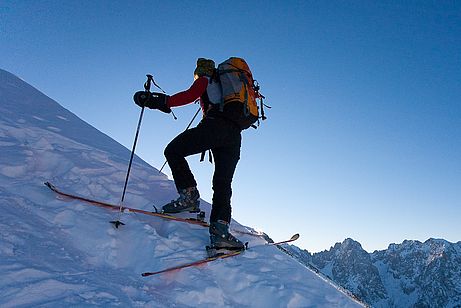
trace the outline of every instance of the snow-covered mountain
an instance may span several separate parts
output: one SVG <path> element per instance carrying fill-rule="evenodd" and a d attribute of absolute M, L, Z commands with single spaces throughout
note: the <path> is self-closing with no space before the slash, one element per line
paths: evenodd
<path fill-rule="evenodd" d="M 73 306 L 211 307 L 224 306 L 249 307 L 355 307 L 360 305 L 309 269 L 274 247 L 265 245 L 265 238 L 238 234 L 253 247 L 241 255 L 201 266 L 147 278 L 141 277 L 140 272 L 154 271 L 203 258 L 205 254 L 203 247 L 210 242 L 206 228 L 135 213 L 124 213 L 121 220 L 126 224 L 116 230 L 109 222 L 117 217 L 117 213 L 79 201 L 58 196 L 42 184 L 46 181 L 51 181 L 63 189 L 81 195 L 117 204 L 120 199 L 130 153 L 127 149 L 83 121 L 51 99 L 10 73 L 0 70 L 0 275 L 0 307 L 50 306 L 54 307 Z M 176 196 L 173 183 L 138 157 L 134 159 L 124 205 L 148 210 L 152 210 L 152 200 L 161 205 Z M 234 231 L 253 231 L 234 221 L 231 227 Z M 203 201 L 203 209 L 209 214 L 210 205 Z"/>
<path fill-rule="evenodd" d="M 418 241 L 407 240 L 400 244 L 390 244 L 387 250 L 377 251 L 370 254 L 365 251 L 358 242 L 351 239 L 347 239 L 341 243 L 337 243 L 330 250 L 312 254 L 293 246 L 287 247 L 291 254 L 304 263 L 312 266 L 331 279 L 374 307 L 461 307 L 461 242 L 453 243 L 439 239 L 429 239 L 423 243 Z"/>

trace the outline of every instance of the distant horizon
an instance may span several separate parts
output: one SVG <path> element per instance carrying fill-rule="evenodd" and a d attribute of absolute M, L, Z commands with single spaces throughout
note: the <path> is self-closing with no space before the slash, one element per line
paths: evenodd
<path fill-rule="evenodd" d="M 231 56 L 242 56 L 249 64 L 270 109 L 266 111 L 267 120 L 256 130 L 244 130 L 241 156 L 233 182 L 233 218 L 242 223 L 264 231 L 276 239 L 283 239 L 300 232 L 299 246 L 310 251 L 319 251 L 347 238 L 355 238 L 366 251 L 382 250 L 390 244 L 409 239 L 423 241 L 429 238 L 442 238 L 452 242 L 460 241 L 461 193 L 461 87 L 461 2 L 415 2 L 395 3 L 339 1 L 327 2 L 294 1 L 278 2 L 256 1 L 249 7 L 246 1 L 233 1 L 231 11 L 219 3 L 196 1 L 168 2 L 124 1 L 66 2 L 40 0 L 31 2 L 5 1 L 0 5 L 0 66 L 23 79 L 99 130 L 131 150 L 140 110 L 132 101 L 133 93 L 142 89 L 147 73 L 152 74 L 159 85 L 170 95 L 186 89 L 192 84 L 196 59 L 200 57 L 212 58 L 218 63 Z M 136 153 L 151 165 L 160 167 L 165 160 L 163 153 L 165 146 L 190 122 L 198 107 L 193 105 L 173 109 L 179 120 L 154 110 L 145 110 Z M 212 201 L 211 181 L 213 166 L 193 155 L 189 161 L 203 199 Z M 171 178 L 167 167 L 164 172 Z"/>
<path fill-rule="evenodd" d="M 448 240 L 441 238 L 429 238 L 423 241 L 410 239 L 406 239 L 399 243 L 389 243 L 386 249 L 378 249 L 371 251 L 366 250 L 359 241 L 357 241 L 352 238 L 347 238 L 342 241 L 343 242 L 338 242 L 331 246 L 331 247 L 320 252 L 327 251 L 331 250 L 336 244 L 343 244 L 346 240 L 350 239 L 358 243 L 363 247 L 361 248 L 367 252 L 367 253 L 371 254 L 377 251 L 384 251 L 389 249 L 389 246 L 394 245 L 402 245 L 406 242 L 416 242 L 421 244 L 425 244 L 427 242 L 432 241 L 430 240 L 441 241 L 446 242 L 450 244 L 461 244 L 461 240 L 456 242 L 452 242 Z M 307 251 L 311 254 L 313 252 Z M 319 252 L 314 252 L 314 253 L 318 253 Z"/>
<path fill-rule="evenodd" d="M 345 237 L 343 240 L 335 242 L 326 248 L 316 251 L 312 251 L 305 248 L 298 246 L 297 242 L 293 244 L 293 245 L 307 251 L 312 254 L 330 250 L 337 244 L 343 244 L 345 240 L 351 239 L 356 242 L 360 244 L 363 250 L 370 254 L 376 251 L 383 251 L 388 250 L 390 245 L 402 245 L 404 242 L 409 241 L 415 242 L 424 243 L 432 239 L 435 240 L 440 240 L 445 241 L 451 244 L 461 243 L 461 240 L 454 242 L 444 238 L 430 237 L 424 240 L 412 239 L 408 238 L 404 239 L 400 242 L 389 242 L 385 248 L 370 250 L 366 249 L 360 241 L 350 237 Z M 39 89 L 32 85 L 22 78 L 7 70 L 3 69 L 0 66 L 0 70 L 1 70 L 10 74 L 22 80 L 52 100 L 56 102 L 62 106 L 60 103 L 51 97 L 48 96 Z M 155 169 L 160 170 L 155 166 L 151 165 L 150 163 L 140 158 Z M 94 127 L 96 129 L 102 133 L 107 134 L 103 131 L 101 131 Z M 131 151 L 131 148 L 125 147 L 127 150 Z M 112 139 L 117 142 L 118 141 L 109 136 Z M 211 201 L 204 200 L 206 201 L 211 204 Z M 72 113 L 72 110 L 68 110 Z M 82 120 L 86 122 L 83 118 Z M 270 236 L 272 234 L 267 234 Z M 302 233 L 301 236 L 302 239 Z"/>
<path fill-rule="evenodd" d="M 339 242 L 336 242 L 328 247 L 319 251 L 310 251 L 306 249 L 301 247 L 296 243 L 290 244 L 298 247 L 312 254 L 331 250 L 337 244 L 343 244 L 346 240 L 350 239 L 355 242 L 359 243 L 363 250 L 370 254 L 371 254 L 377 251 L 383 251 L 388 250 L 390 245 L 401 245 L 408 241 L 413 242 L 417 242 L 423 244 L 431 240 L 447 242 L 451 244 L 457 244 L 461 243 L 461 240 L 456 242 L 452 242 L 446 239 L 442 238 L 435 238 L 431 237 L 425 240 L 405 239 L 401 242 L 397 243 L 389 243 L 386 248 L 382 249 L 377 249 L 370 251 L 364 248 L 361 242 L 350 237 L 346 237 L 345 239 Z M 12 75 L 26 83 L 49 98 L 57 103 L 62 106 L 59 102 L 48 96 L 37 88 L 30 84 L 25 80 L 11 72 L 7 71 L 0 67 L 0 71 L 3 71 Z M 160 169 L 155 166 L 150 166 L 158 171 Z M 113 137 L 108 136 L 110 138 L 117 142 L 118 141 L 112 138 Z M 131 149 L 124 147 L 129 151 L 131 151 Z M 75 115 L 71 110 L 68 111 Z M 103 134 L 106 132 L 99 131 Z M 144 161 L 149 165 L 149 162 Z M 270 237 L 272 235 L 266 234 Z M 1 74 L 0 77 L 4 77 Z M 0 81 L 4 81 L 1 78 Z M 83 121 L 85 120 L 81 119 Z"/>

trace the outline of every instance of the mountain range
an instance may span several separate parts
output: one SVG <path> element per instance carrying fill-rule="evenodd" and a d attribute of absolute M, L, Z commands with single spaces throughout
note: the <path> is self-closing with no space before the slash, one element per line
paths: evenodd
<path fill-rule="evenodd" d="M 429 239 L 424 242 L 412 240 L 406 240 L 400 244 L 390 244 L 386 250 L 376 251 L 369 253 L 364 250 L 359 242 L 349 238 L 341 243 L 337 243 L 328 250 L 317 253 L 310 253 L 295 246 L 284 248 L 289 253 L 294 256 L 302 263 L 332 280 L 372 307 L 461 307 L 461 242 L 452 243 L 442 239 Z"/>

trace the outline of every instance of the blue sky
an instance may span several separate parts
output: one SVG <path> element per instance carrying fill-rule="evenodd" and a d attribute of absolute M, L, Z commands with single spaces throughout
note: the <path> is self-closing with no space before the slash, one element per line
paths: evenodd
<path fill-rule="evenodd" d="M 132 103 L 132 93 L 141 89 L 147 73 L 152 73 L 159 84 L 170 94 L 188 88 L 192 81 L 196 57 L 208 57 L 220 62 L 231 56 L 245 57 L 272 109 L 267 111 L 268 120 L 257 130 L 245 131 L 241 159 L 234 181 L 233 215 L 241 223 L 260 228 L 276 239 L 282 239 L 298 231 L 302 236 L 297 245 L 310 251 L 320 251 L 347 237 L 360 241 L 366 250 L 385 249 L 389 243 L 399 243 L 405 239 L 425 240 L 430 237 L 443 238 L 453 242 L 461 240 L 461 229 L 458 222 L 461 212 L 461 2 L 452 1 L 233 1 L 231 5 L 216 1 L 1 1 L 0 6 L 0 67 L 19 76 L 97 128 L 131 149 L 140 109 Z M 147 112 L 143 120 L 137 153 L 158 169 L 164 162 L 163 149 L 174 136 L 185 128 L 198 107 L 191 105 L 176 110 L 177 122 L 168 115 L 153 111 Z M 199 157 L 192 157 L 190 161 L 204 199 L 211 200 L 211 178 L 213 167 L 207 163 L 198 163 Z"/>

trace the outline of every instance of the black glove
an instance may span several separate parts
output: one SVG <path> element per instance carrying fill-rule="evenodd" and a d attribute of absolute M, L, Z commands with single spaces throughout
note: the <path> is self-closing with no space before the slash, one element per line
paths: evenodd
<path fill-rule="evenodd" d="M 141 107 L 147 107 L 151 109 L 157 109 L 163 112 L 167 113 L 171 113 L 171 109 L 167 106 L 167 99 L 169 96 L 162 93 L 158 93 L 156 92 L 150 93 L 146 91 L 139 91 L 134 94 L 134 95 L 133 99 L 136 104 Z"/>

